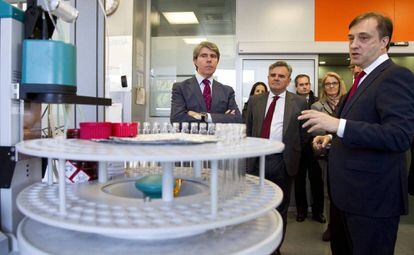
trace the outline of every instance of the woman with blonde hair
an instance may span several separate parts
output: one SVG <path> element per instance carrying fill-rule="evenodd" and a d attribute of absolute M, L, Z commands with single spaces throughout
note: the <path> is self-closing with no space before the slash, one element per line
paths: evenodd
<path fill-rule="evenodd" d="M 341 99 L 346 93 L 346 87 L 344 82 L 341 76 L 334 72 L 329 72 L 325 74 L 322 80 L 322 92 L 319 101 L 314 103 L 311 107 L 311 109 L 328 113 L 329 115 L 334 116 L 336 115 L 337 106 L 338 106 Z"/>
<path fill-rule="evenodd" d="M 344 82 L 341 76 L 334 72 L 329 72 L 325 74 L 322 80 L 322 92 L 319 101 L 318 101 L 311 105 L 311 109 L 319 111 L 324 112 L 332 116 L 336 116 L 339 103 L 344 95 L 346 94 L 346 87 Z M 327 163 L 326 152 L 325 155 L 320 155 L 319 163 L 323 171 L 327 173 Z M 328 217 L 328 225 L 325 231 L 322 236 L 323 241 L 330 241 L 330 224 L 329 226 L 330 217 Z M 322 133 L 316 130 L 315 134 L 321 135 Z M 329 189 L 329 180 L 328 183 L 328 194 L 330 194 Z M 329 211 L 331 211 L 331 203 Z M 329 212 L 328 216 L 332 215 Z M 330 178 L 325 178 L 328 180 Z"/>

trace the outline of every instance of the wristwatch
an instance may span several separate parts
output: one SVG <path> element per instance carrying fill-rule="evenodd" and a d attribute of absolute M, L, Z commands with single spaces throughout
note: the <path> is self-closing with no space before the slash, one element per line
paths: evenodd
<path fill-rule="evenodd" d="M 207 122 L 208 116 L 208 114 L 204 112 L 203 112 L 199 114 L 201 115 L 201 121 L 203 122 Z"/>

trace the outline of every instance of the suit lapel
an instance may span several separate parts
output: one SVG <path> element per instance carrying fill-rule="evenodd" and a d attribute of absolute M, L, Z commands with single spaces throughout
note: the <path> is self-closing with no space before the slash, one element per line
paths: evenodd
<path fill-rule="evenodd" d="M 255 109 L 257 112 L 258 113 L 254 115 L 257 116 L 257 121 L 254 122 L 258 124 L 258 129 L 257 127 L 258 134 L 255 135 L 258 137 L 260 137 L 263 123 L 265 117 L 266 111 L 267 102 L 269 94 L 269 92 L 266 92 L 268 93 L 264 95 L 259 98 L 256 105 Z"/>
<path fill-rule="evenodd" d="M 218 106 L 220 101 L 220 93 L 219 88 L 220 84 L 217 81 L 213 80 L 212 88 L 212 99 L 211 108 L 211 112 L 217 112 L 216 110 L 216 106 Z M 203 101 L 204 103 L 204 99 L 203 97 Z"/>
<path fill-rule="evenodd" d="M 289 125 L 292 114 L 292 98 L 289 92 L 287 90 L 286 94 L 285 103 L 284 115 L 283 124 L 283 141 Z"/>
<path fill-rule="evenodd" d="M 198 103 L 201 107 L 203 112 L 205 112 L 207 111 L 205 103 L 204 98 L 201 91 L 200 86 L 195 76 L 193 76 L 192 79 L 188 80 L 189 84 L 190 89 L 191 87 L 192 93 L 195 97 Z"/>
<path fill-rule="evenodd" d="M 372 71 L 359 86 L 349 102 L 345 102 L 348 100 L 344 100 L 343 105 L 344 103 L 340 116 L 344 116 L 347 114 L 354 104 L 364 93 L 373 83 L 376 78 L 380 75 L 382 71 L 389 67 L 393 62 L 389 59 L 388 59 Z M 348 91 L 347 97 L 349 96 L 349 92 Z"/>

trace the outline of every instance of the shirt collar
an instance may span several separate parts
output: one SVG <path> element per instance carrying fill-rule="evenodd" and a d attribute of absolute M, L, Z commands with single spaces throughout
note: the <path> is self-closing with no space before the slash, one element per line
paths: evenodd
<path fill-rule="evenodd" d="M 278 98 L 285 98 L 286 96 L 286 89 L 285 91 L 281 93 L 278 95 L 276 95 L 280 97 Z M 274 96 L 276 96 L 270 89 L 269 98 L 272 98 L 272 100 Z"/>
<path fill-rule="evenodd" d="M 196 71 L 195 76 L 199 85 L 201 85 L 203 80 L 206 79 L 202 76 L 197 72 Z M 207 79 L 209 80 L 211 85 L 213 84 L 213 78 L 211 77 Z"/>
<path fill-rule="evenodd" d="M 366 72 L 366 76 L 367 76 L 377 67 L 384 62 L 389 59 L 389 57 L 386 52 L 385 54 L 384 54 L 380 56 L 372 63 L 366 68 L 364 70 L 365 74 Z"/>

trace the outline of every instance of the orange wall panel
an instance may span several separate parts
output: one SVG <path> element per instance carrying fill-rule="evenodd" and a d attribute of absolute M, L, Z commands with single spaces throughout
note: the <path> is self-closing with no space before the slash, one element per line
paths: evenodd
<path fill-rule="evenodd" d="M 354 17 L 364 12 L 373 11 L 382 13 L 390 17 L 394 21 L 394 0 L 349 0 L 345 1 L 341 0 L 334 1 L 330 0 L 315 0 L 315 41 L 347 41 L 348 26 Z M 414 0 L 397 0 L 395 1 L 408 2 L 413 5 Z"/>
<path fill-rule="evenodd" d="M 394 33 L 392 41 L 414 41 L 414 19 L 413 15 L 414 11 L 414 0 L 395 0 L 395 12 L 394 29 Z"/>

